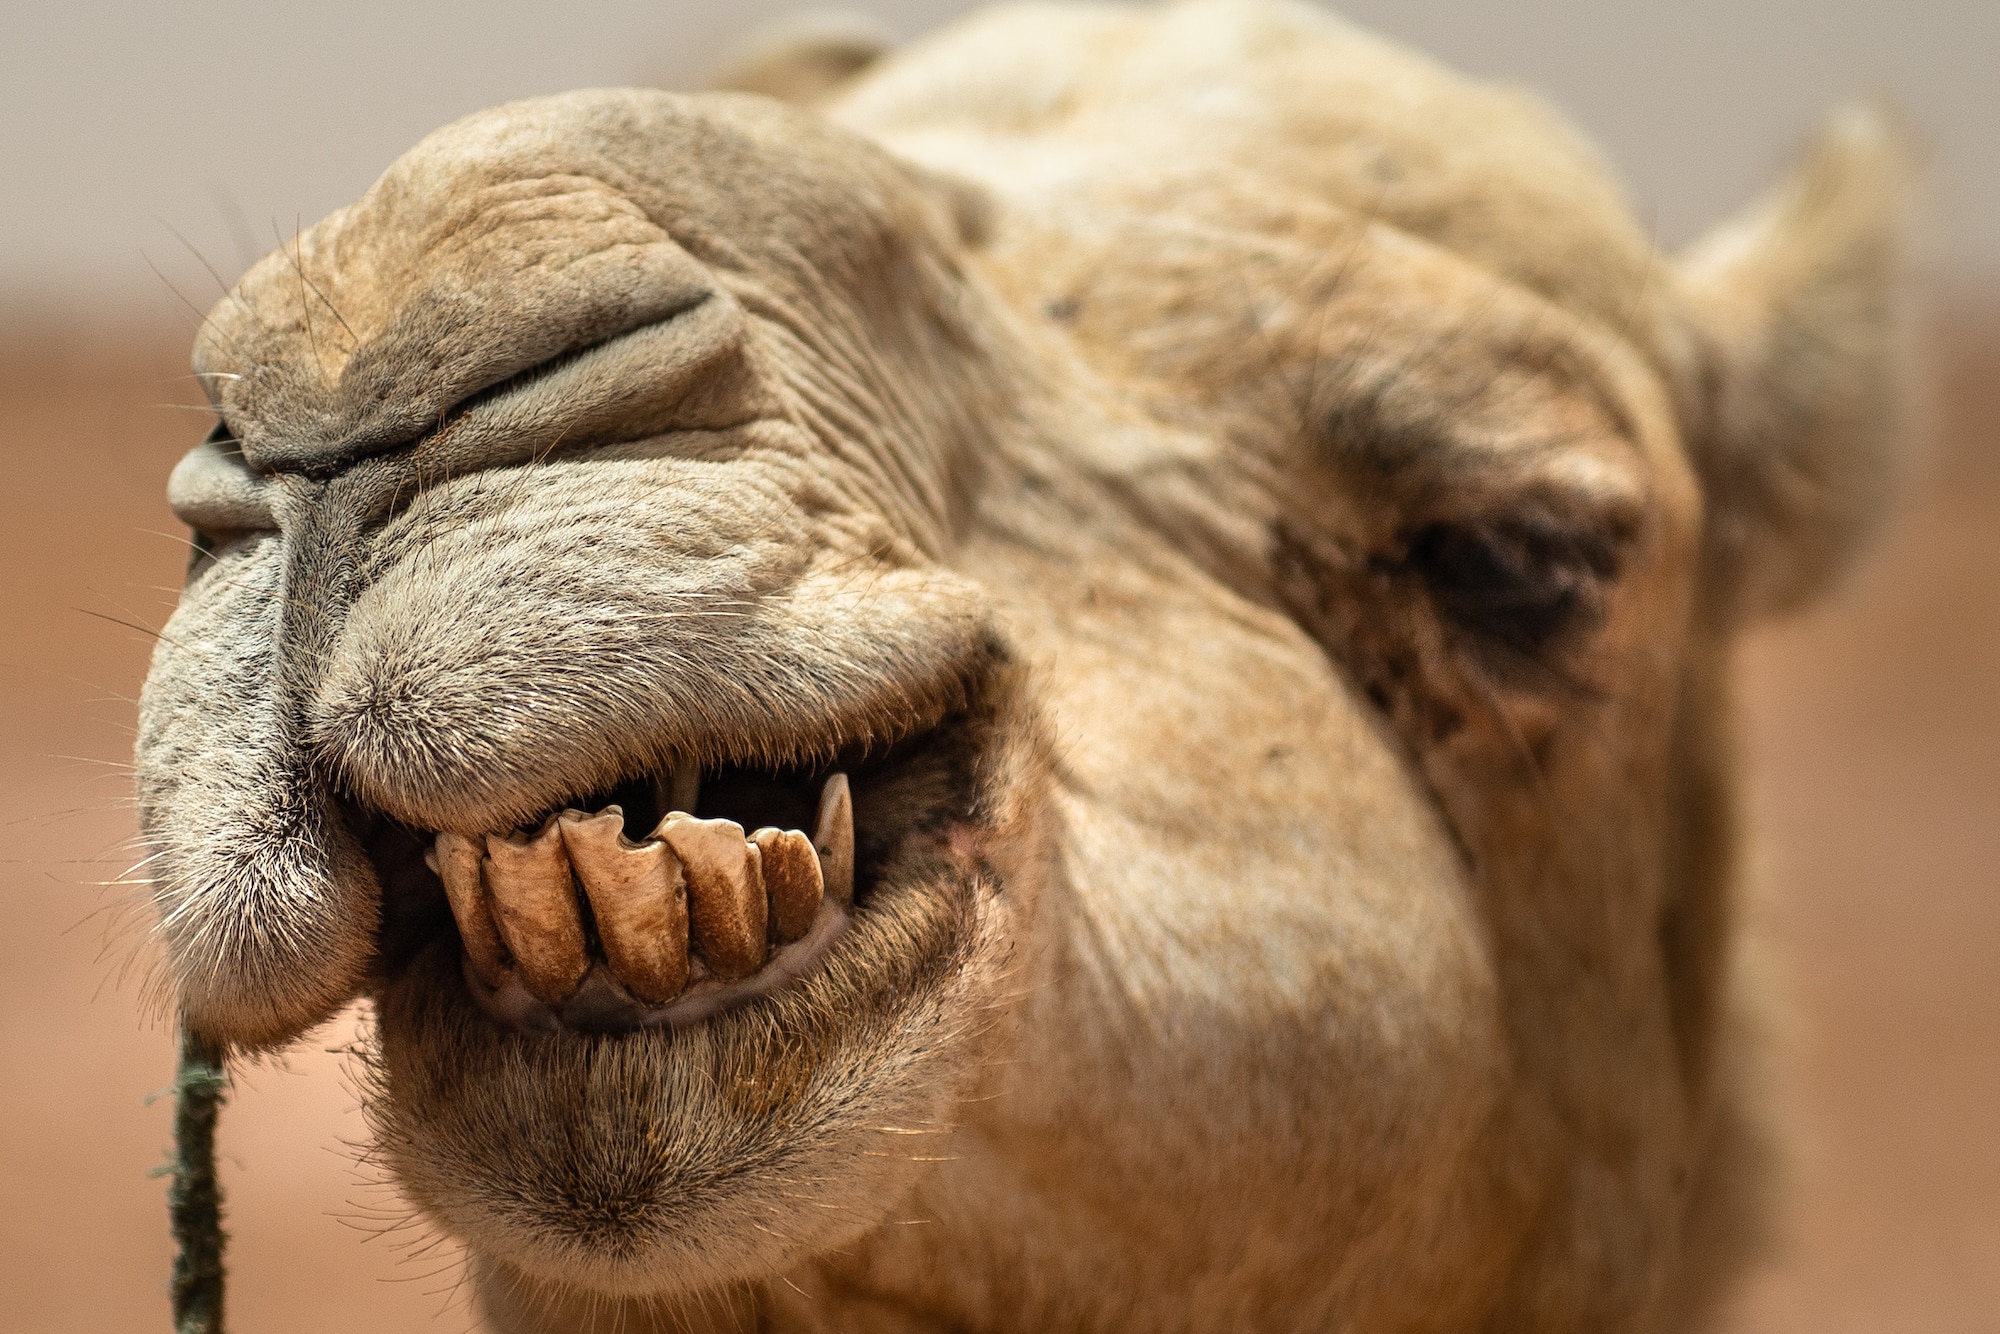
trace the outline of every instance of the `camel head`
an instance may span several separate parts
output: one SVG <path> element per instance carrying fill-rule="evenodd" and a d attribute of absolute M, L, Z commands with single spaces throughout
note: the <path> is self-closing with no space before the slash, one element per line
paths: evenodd
<path fill-rule="evenodd" d="M 1895 142 L 1874 118 L 1840 121 L 1769 200 L 1678 261 L 1652 250 L 1587 150 L 1525 99 L 1476 87 L 1309 10 L 1198 0 L 1159 12 L 1004 10 L 869 65 L 806 111 L 752 95 L 597 91 L 511 104 L 458 121 L 400 158 L 367 194 L 257 264 L 208 317 L 194 355 L 219 421 L 169 483 L 197 551 L 141 700 L 139 801 L 176 1005 L 190 1028 L 247 1053 L 278 1048 L 361 997 L 373 1003 L 368 1108 L 380 1155 L 415 1204 L 470 1247 L 488 1314 L 505 1329 L 758 1318 L 796 1328 L 1358 1326 L 1650 1328 L 1693 1309 L 1749 1196 L 1732 1024 L 1726 650 L 1737 629 L 1826 585 L 1877 512 L 1891 419 Z"/>

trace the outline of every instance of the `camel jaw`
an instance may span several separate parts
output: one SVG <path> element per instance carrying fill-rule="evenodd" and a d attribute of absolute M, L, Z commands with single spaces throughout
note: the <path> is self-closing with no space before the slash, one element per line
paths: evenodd
<path fill-rule="evenodd" d="M 728 980 L 711 974 L 698 928 L 690 930 L 688 983 L 666 1002 L 645 1001 L 620 982 L 601 936 L 591 938 L 587 975 L 555 1006 L 534 995 L 516 967 L 493 985 L 480 976 L 440 877 L 423 860 L 439 841 L 374 812 L 347 813 L 383 880 L 386 913 L 371 991 L 377 1040 L 367 1057 L 363 1104 L 382 1154 L 413 1200 L 454 1233 L 485 1237 L 492 1261 L 522 1274 L 633 1295 L 675 1290 L 696 1272 L 707 1282 L 745 1278 L 844 1237 L 873 1217 L 845 1207 L 858 1193 L 889 1208 L 918 1170 L 904 1135 L 943 1133 L 952 1103 L 1002 1029 L 992 1016 L 1009 987 L 1025 916 L 1037 902 L 1048 827 L 1035 793 L 1044 774 L 1043 740 L 1013 672 L 989 678 L 966 708 L 889 746 L 844 753 L 795 778 L 823 795 L 834 773 L 849 779 L 854 849 L 852 903 L 839 901 L 836 859 L 819 855 L 823 897 L 802 935 L 769 948 L 756 972 Z M 809 843 L 832 844 L 812 803 L 795 819 L 757 798 L 747 773 L 705 765 L 695 815 L 716 824 L 797 824 Z M 644 858 L 648 840 L 622 839 L 617 850 Z M 578 916 L 596 918 L 588 891 L 577 890 Z M 570 824 L 609 820 L 575 812 Z"/>

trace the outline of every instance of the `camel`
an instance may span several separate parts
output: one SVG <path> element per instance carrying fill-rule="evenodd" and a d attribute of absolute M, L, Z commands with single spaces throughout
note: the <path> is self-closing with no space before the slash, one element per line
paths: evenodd
<path fill-rule="evenodd" d="M 1279 0 L 1182 0 L 1162 8 L 1032 5 L 991 10 L 896 50 L 806 30 L 757 50 L 718 92 L 597 90 L 507 104 L 438 130 L 366 193 L 251 269 L 202 326 L 193 357 L 219 422 L 169 484 L 197 551 L 142 695 L 137 787 L 174 1002 L 183 1024 L 244 1057 L 277 1049 L 363 997 L 372 1150 L 419 1211 L 466 1246 L 480 1310 L 496 1330 L 1687 1330 L 1703 1327 L 1762 1235 L 1771 1141 L 1757 1076 L 1757 992 L 1742 980 L 1729 663 L 1739 633 L 1828 589 L 1881 517 L 1901 414 L 1898 261 L 1908 158 L 1893 122 L 1869 109 L 1839 111 L 1772 192 L 1681 255 L 1660 254 L 1591 149 L 1529 95 L 1473 83 L 1320 11 Z"/>

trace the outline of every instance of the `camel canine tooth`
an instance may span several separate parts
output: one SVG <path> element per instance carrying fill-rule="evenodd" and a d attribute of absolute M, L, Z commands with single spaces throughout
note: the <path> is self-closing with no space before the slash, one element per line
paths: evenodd
<path fill-rule="evenodd" d="M 655 795 L 663 812 L 694 815 L 699 797 L 701 772 L 699 765 L 682 759 L 654 782 Z"/>
<path fill-rule="evenodd" d="M 803 832 L 767 827 L 758 829 L 750 838 L 760 852 L 760 863 L 769 909 L 771 934 L 779 944 L 788 944 L 805 936 L 818 912 L 824 889 L 821 868 L 810 839 Z"/>
<path fill-rule="evenodd" d="M 623 810 L 616 804 L 595 815 L 566 809 L 557 820 L 571 866 L 590 903 L 605 957 L 613 974 L 626 989 L 643 1001 L 660 1004 L 680 994 L 688 979 L 688 916 L 681 864 L 663 843 L 650 840 L 636 845 L 623 837 Z"/>
<path fill-rule="evenodd" d="M 481 868 L 484 853 L 480 841 L 457 833 L 438 833 L 425 858 L 442 882 L 457 925 L 465 955 L 475 975 L 489 986 L 499 988 L 509 979 L 506 951 L 495 926 Z"/>
<path fill-rule="evenodd" d="M 854 840 L 852 802 L 848 779 L 844 773 L 835 773 L 827 779 L 822 790 L 812 840 L 820 864 L 826 896 L 842 907 L 851 906 L 853 894 L 854 860 Z"/>
<path fill-rule="evenodd" d="M 572 993 L 589 967 L 573 879 L 556 818 L 552 815 L 535 834 L 487 835 L 486 840 L 485 879 L 494 909 L 495 923 L 524 985 L 537 999 L 554 1005 Z"/>
<path fill-rule="evenodd" d="M 701 819 L 675 812 L 666 817 L 655 832 L 680 860 L 685 878 L 691 934 L 710 970 L 721 979 L 739 979 L 755 972 L 764 964 L 768 913 L 757 848 L 745 840 L 743 828 L 731 820 Z"/>

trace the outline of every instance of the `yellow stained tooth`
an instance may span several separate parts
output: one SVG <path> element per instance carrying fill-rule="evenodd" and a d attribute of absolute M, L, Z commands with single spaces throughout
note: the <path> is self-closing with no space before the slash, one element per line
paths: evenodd
<path fill-rule="evenodd" d="M 760 864 L 769 907 L 771 932 L 779 943 L 789 943 L 805 936 L 817 914 L 823 894 L 823 875 L 810 839 L 804 833 L 768 827 L 757 830 L 750 839 L 760 852 Z"/>
<path fill-rule="evenodd" d="M 820 863 L 826 896 L 843 907 L 851 905 L 854 885 L 854 838 L 852 800 L 848 780 L 844 773 L 835 773 L 827 779 L 822 790 L 812 841 Z"/>
<path fill-rule="evenodd" d="M 528 992 L 546 1003 L 557 1004 L 572 994 L 589 967 L 573 877 L 554 815 L 533 835 L 487 835 L 483 868 L 497 929 Z"/>
<path fill-rule="evenodd" d="M 733 821 L 696 818 L 676 813 L 664 819 L 654 835 L 665 841 L 682 864 L 686 884 L 691 933 L 711 972 L 724 979 L 742 978 L 755 972 L 764 964 L 768 912 L 757 847 L 746 841 L 742 827 Z"/>
<path fill-rule="evenodd" d="M 563 812 L 558 823 L 570 863 L 590 902 L 604 954 L 614 976 L 639 999 L 657 1004 L 675 998 L 686 985 L 689 969 L 688 908 L 681 863 L 665 844 L 654 840 L 635 844 L 622 837 L 623 809 L 614 805 L 595 815 L 573 810 Z"/>
<path fill-rule="evenodd" d="M 495 926 L 481 868 L 484 851 L 479 841 L 453 832 L 438 833 L 427 859 L 442 880 L 468 962 L 476 976 L 492 988 L 500 988 L 508 979 L 506 952 Z"/>

